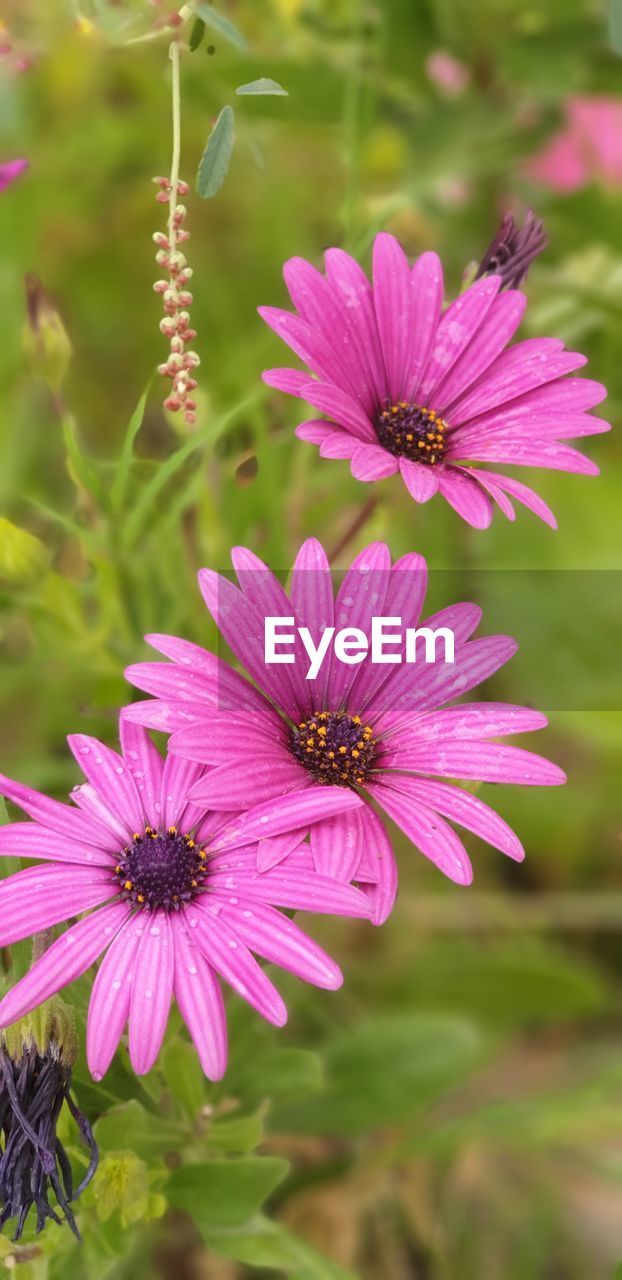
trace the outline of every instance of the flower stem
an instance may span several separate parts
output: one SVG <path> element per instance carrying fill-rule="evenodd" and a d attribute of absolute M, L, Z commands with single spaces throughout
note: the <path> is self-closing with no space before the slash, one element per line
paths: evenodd
<path fill-rule="evenodd" d="M 172 69 L 172 157 L 170 179 L 169 211 L 168 234 L 171 254 L 176 251 L 176 241 L 175 211 L 178 201 L 178 194 L 181 142 L 181 106 L 180 83 L 180 49 L 178 40 L 174 40 L 170 45 L 169 52 Z"/>
<path fill-rule="evenodd" d="M 329 554 L 328 558 L 330 563 L 333 563 L 342 553 L 349 544 L 358 534 L 364 527 L 373 514 L 378 504 L 378 498 L 373 496 L 368 499 L 360 510 L 357 515 Z"/>

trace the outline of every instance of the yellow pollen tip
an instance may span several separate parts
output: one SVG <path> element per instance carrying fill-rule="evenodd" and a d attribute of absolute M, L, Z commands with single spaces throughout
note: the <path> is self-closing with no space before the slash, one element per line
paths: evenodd
<path fill-rule="evenodd" d="M 124 882 L 124 886 L 125 890 L 130 891 L 132 888 L 132 881 L 128 880 Z"/>

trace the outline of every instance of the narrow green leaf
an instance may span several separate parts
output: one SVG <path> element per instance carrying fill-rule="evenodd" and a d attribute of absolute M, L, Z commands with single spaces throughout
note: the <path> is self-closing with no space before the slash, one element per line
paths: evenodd
<path fill-rule="evenodd" d="M 213 445 L 225 432 L 229 425 L 251 406 L 264 396 L 266 389 L 260 388 L 234 406 L 209 425 L 207 429 L 194 435 L 183 443 L 180 448 L 160 465 L 137 497 L 121 530 L 123 545 L 127 547 L 131 546 L 143 531 L 144 526 L 151 517 L 153 523 L 155 501 L 159 494 L 181 469 L 192 454 L 209 443 Z"/>
<path fill-rule="evenodd" d="M 111 490 L 111 498 L 114 509 L 119 509 L 122 504 L 126 494 L 127 485 L 133 454 L 134 443 L 143 421 L 149 388 L 149 384 L 129 421 Z"/>
<path fill-rule="evenodd" d="M 231 20 L 221 14 L 208 3 L 196 3 L 195 8 L 195 13 L 204 23 L 226 39 L 230 43 L 241 50 L 246 50 L 248 46 L 244 37 L 238 30 Z"/>
<path fill-rule="evenodd" d="M 235 91 L 237 95 L 249 95 L 247 96 L 264 95 L 288 96 L 288 91 L 273 79 L 263 77 L 256 80 L 237 87 Z"/>
<path fill-rule="evenodd" d="M 228 171 L 234 144 L 234 114 L 232 108 L 227 105 L 222 109 L 210 134 L 198 168 L 196 189 L 201 198 L 210 198 L 216 195 L 222 186 Z"/>
<path fill-rule="evenodd" d="M 622 55 L 622 0 L 610 0 L 609 11 L 609 20 L 610 42 L 615 52 Z"/>
<path fill-rule="evenodd" d="M 70 474 L 77 488 L 81 487 L 89 493 L 102 510 L 107 510 L 109 505 L 108 495 L 94 466 L 83 454 L 77 439 L 75 426 L 72 418 L 68 416 L 62 420 L 63 436 Z"/>
<path fill-rule="evenodd" d="M 237 1159 L 215 1159 L 205 1163 L 186 1165 L 173 1174 L 167 1186 L 167 1197 L 172 1204 L 189 1212 L 202 1232 L 233 1226 L 245 1222 L 261 1205 L 287 1174 L 289 1165 L 284 1159 L 248 1157 Z"/>
<path fill-rule="evenodd" d="M 206 29 L 205 22 L 199 16 L 194 21 L 189 40 L 189 48 L 191 52 L 196 51 L 201 45 Z"/>

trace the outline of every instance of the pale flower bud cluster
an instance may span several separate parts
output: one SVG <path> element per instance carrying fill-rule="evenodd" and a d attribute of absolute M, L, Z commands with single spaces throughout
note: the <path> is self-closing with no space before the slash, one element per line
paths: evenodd
<path fill-rule="evenodd" d="M 171 390 L 164 402 L 164 407 L 173 412 L 182 411 L 188 425 L 196 422 L 196 402 L 191 396 L 198 384 L 193 374 L 200 362 L 198 354 L 187 346 L 196 338 L 196 331 L 190 327 L 189 308 L 194 300 L 188 286 L 193 274 L 180 247 L 189 237 L 190 233 L 185 229 L 186 209 L 182 203 L 175 203 L 169 219 L 168 233 L 156 232 L 152 238 L 157 247 L 156 262 L 167 276 L 154 282 L 154 291 L 161 296 L 164 316 L 160 323 L 160 330 L 168 340 L 170 353 L 166 362 L 159 365 L 158 370 L 161 375 L 171 380 Z M 156 199 L 159 203 L 171 205 L 171 184 L 168 178 L 159 177 L 154 180 L 158 188 Z M 175 198 L 183 197 L 189 190 L 187 183 L 177 180 Z"/>

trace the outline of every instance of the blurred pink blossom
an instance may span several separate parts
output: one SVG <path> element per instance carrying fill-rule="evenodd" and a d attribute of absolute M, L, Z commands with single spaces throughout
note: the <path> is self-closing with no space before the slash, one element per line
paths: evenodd
<path fill-rule="evenodd" d="M 4 163 L 0 163 L 0 193 L 4 191 L 18 176 L 28 168 L 28 160 L 24 158 L 20 158 Z"/>
<path fill-rule="evenodd" d="M 570 193 L 581 189 L 593 181 L 601 181 L 616 186 L 622 185 L 622 100 L 612 96 L 577 96 L 568 99 L 565 108 L 565 120 L 561 129 L 551 137 L 539 154 L 529 161 L 524 170 L 528 177 L 556 191 Z"/>
<path fill-rule="evenodd" d="M 452 98 L 460 96 L 467 87 L 470 77 L 468 68 L 445 50 L 437 50 L 429 55 L 425 64 L 425 68 L 428 78 L 445 97 Z"/>

